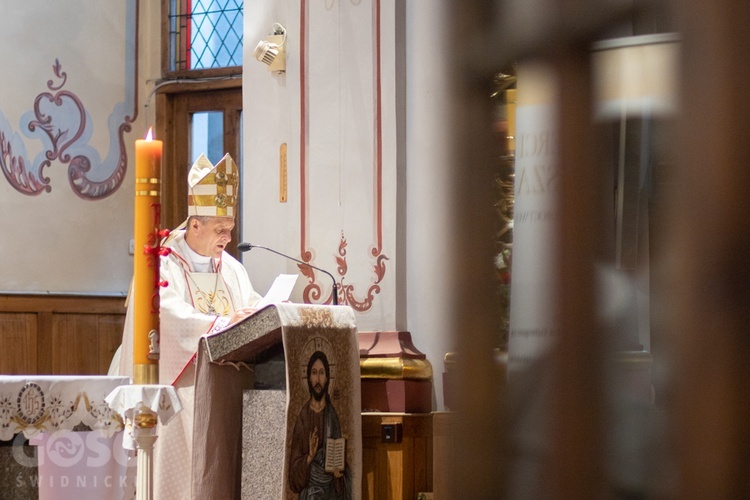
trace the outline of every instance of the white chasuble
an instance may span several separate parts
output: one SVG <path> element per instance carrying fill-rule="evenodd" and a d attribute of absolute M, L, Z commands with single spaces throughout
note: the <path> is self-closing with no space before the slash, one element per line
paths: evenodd
<path fill-rule="evenodd" d="M 193 361 L 200 337 L 226 327 L 233 312 L 238 309 L 253 306 L 261 297 L 253 289 L 244 266 L 226 252 L 214 267 L 217 272 L 197 272 L 184 241 L 184 233 L 178 233 L 169 244 L 173 252 L 160 260 L 160 277 L 166 284 L 160 291 L 160 351 L 159 374 L 160 384 L 174 384 L 183 405 L 183 410 L 165 426 L 160 425 L 154 451 L 154 486 L 155 498 L 162 500 L 186 500 L 194 498 L 191 491 L 193 468 L 202 464 L 193 464 L 193 433 L 206 433 L 206 429 L 193 429 L 194 410 L 203 403 L 194 399 L 195 365 Z"/>
<path fill-rule="evenodd" d="M 226 327 L 233 312 L 238 309 L 253 306 L 261 297 L 253 288 L 243 265 L 225 252 L 216 266 L 217 273 L 195 273 L 183 234 L 178 234 L 171 243 L 172 253 L 160 261 L 160 277 L 168 284 L 160 289 L 160 346 L 159 379 L 161 384 L 173 384 L 189 363 L 197 350 L 200 337 Z M 209 313 L 211 305 L 215 313 Z"/>
<path fill-rule="evenodd" d="M 160 287 L 160 334 L 159 384 L 174 385 L 184 408 L 166 425 L 159 423 L 154 451 L 154 498 L 161 500 L 187 500 L 193 498 L 191 491 L 192 473 L 193 414 L 200 401 L 194 401 L 195 365 L 193 361 L 201 337 L 224 328 L 235 310 L 253 306 L 261 297 L 252 287 L 245 267 L 226 252 L 209 264 L 208 259 L 192 252 L 184 241 L 184 230 L 175 230 L 164 245 L 171 249 L 171 253 L 160 258 L 159 273 L 164 286 Z M 133 377 L 133 310 L 129 306 L 126 315 L 118 369 L 110 373 Z M 204 433 L 206 429 L 196 429 L 195 432 Z M 213 269 L 217 272 L 196 272 Z M 196 263 L 194 257 L 203 261 Z"/>

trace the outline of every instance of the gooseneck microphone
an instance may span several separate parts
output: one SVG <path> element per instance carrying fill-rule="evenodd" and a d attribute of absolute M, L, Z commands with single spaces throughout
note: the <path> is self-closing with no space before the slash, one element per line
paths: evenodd
<path fill-rule="evenodd" d="M 334 277 L 330 272 L 280 252 L 264 246 L 251 244 L 245 242 L 243 243 L 239 243 L 237 247 L 238 251 L 245 252 L 255 248 L 263 249 L 283 257 L 326 274 L 330 277 L 333 283 L 332 293 L 333 297 L 333 305 L 338 305 L 337 283 Z"/>

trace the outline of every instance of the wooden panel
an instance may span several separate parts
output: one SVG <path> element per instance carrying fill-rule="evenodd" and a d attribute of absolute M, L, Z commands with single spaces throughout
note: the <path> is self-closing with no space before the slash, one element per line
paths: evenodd
<path fill-rule="evenodd" d="M 52 335 L 53 315 L 50 311 L 41 311 L 38 316 L 38 330 L 37 337 L 38 341 L 37 348 L 37 371 L 33 374 L 58 374 L 53 369 L 54 362 L 56 351 L 54 344 Z"/>
<path fill-rule="evenodd" d="M 100 315 L 98 319 L 98 366 L 96 373 L 105 374 L 108 372 L 110 364 L 115 352 L 121 343 L 124 324 L 124 315 Z"/>
<path fill-rule="evenodd" d="M 37 346 L 37 332 L 36 315 L 28 313 L 0 313 L 0 362 L 0 374 L 20 374 L 35 373 L 37 369 L 37 360 L 36 356 Z"/>
<path fill-rule="evenodd" d="M 362 499 L 405 499 L 416 498 L 419 492 L 432 492 L 432 414 L 400 414 L 366 413 L 362 416 L 363 452 L 363 472 Z M 401 424 L 403 433 L 401 443 L 382 443 L 381 438 L 381 425 L 390 423 Z"/>
<path fill-rule="evenodd" d="M 407 492 L 412 489 L 411 473 L 407 473 L 404 469 L 411 464 L 411 460 L 407 460 L 404 451 L 404 444 L 388 444 L 380 443 L 381 449 L 379 456 L 382 474 L 378 477 L 379 494 L 377 498 L 397 499 L 402 498 L 412 498 L 412 495 L 407 496 Z"/>
<path fill-rule="evenodd" d="M 125 314 L 125 296 L 111 296 L 107 297 L 97 296 L 49 295 L 20 295 L 0 295 L 0 312 L 31 312 L 36 313 L 45 311 L 54 312 L 82 312 L 92 314 Z"/>
<path fill-rule="evenodd" d="M 115 321 L 112 316 L 101 316 L 85 314 L 55 314 L 53 318 L 51 346 L 53 350 L 52 372 L 56 374 L 77 374 L 81 375 L 106 373 L 114 350 L 121 340 L 122 332 L 122 322 Z"/>
<path fill-rule="evenodd" d="M 371 499 L 376 498 L 376 480 L 378 471 L 377 460 L 377 440 L 374 438 L 363 438 L 362 463 L 362 474 L 363 478 L 362 483 L 362 499 Z"/>
<path fill-rule="evenodd" d="M 454 460 L 457 455 L 455 435 L 453 427 L 455 418 L 451 412 L 434 412 L 433 417 L 433 475 L 434 479 L 433 488 L 434 495 L 433 500 L 451 500 L 458 497 L 456 487 L 455 467 Z"/>
<path fill-rule="evenodd" d="M 662 397 L 666 414 L 670 415 L 670 432 L 663 442 L 674 443 L 671 453 L 674 477 L 681 479 L 672 498 L 750 498 L 750 482 L 746 471 L 750 470 L 750 393 L 746 384 L 750 378 L 750 345 L 748 341 L 750 278 L 748 225 L 750 173 L 750 144 L 745 135 L 750 126 L 750 95 L 747 91 L 750 69 L 747 56 L 750 51 L 750 3 L 717 0 L 675 9 L 681 34 L 681 107 L 676 146 L 676 162 L 667 173 L 671 175 L 664 198 L 667 212 L 664 257 L 663 309 L 666 314 L 662 340 L 670 357 L 663 366 L 675 367 Z"/>
<path fill-rule="evenodd" d="M 414 438 L 413 451 L 413 471 L 414 489 L 417 493 L 425 491 L 434 491 L 430 486 L 433 485 L 433 469 L 434 465 L 433 454 L 433 438 L 431 434 L 430 436 L 419 436 Z"/>
<path fill-rule="evenodd" d="M 53 315 L 51 345 L 54 353 L 52 367 L 53 374 L 88 374 L 86 359 L 87 355 L 96 349 L 96 339 L 92 334 L 96 334 L 96 317 L 73 314 Z"/>
<path fill-rule="evenodd" d="M 125 314 L 124 297 L 54 296 L 22 295 L 0 295 L 0 374 L 66 374 L 85 375 L 106 374 L 113 355 L 121 341 Z"/>

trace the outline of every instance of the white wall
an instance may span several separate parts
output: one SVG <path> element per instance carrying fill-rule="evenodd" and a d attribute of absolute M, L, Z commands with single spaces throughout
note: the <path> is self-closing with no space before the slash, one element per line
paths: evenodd
<path fill-rule="evenodd" d="M 445 230 L 452 204 L 447 181 L 451 155 L 445 138 L 449 135 L 447 72 L 445 53 L 446 9 L 444 2 L 426 2 L 419 0 L 406 0 L 407 92 L 406 124 L 407 158 L 406 180 L 407 190 L 407 229 L 406 242 L 407 264 L 407 329 L 411 331 L 417 347 L 426 354 L 433 366 L 436 409 L 443 409 L 442 385 L 443 359 L 445 353 L 454 349 L 454 333 L 448 330 L 452 323 L 447 305 L 453 302 L 453 288 L 446 281 L 447 271 L 453 263 L 450 252 L 452 236 Z"/>
<path fill-rule="evenodd" d="M 397 294 L 404 286 L 397 281 L 405 259 L 398 245 L 399 215 L 405 209 L 398 204 L 398 140 L 403 131 L 396 117 L 396 81 L 395 9 L 391 2 L 306 2 L 307 11 L 301 13 L 299 1 L 268 1 L 246 3 L 243 84 L 243 239 L 308 261 L 334 274 L 343 288 L 339 301 L 354 307 L 360 330 L 398 330 L 406 307 Z M 273 74 L 251 54 L 259 40 L 269 35 L 275 21 L 287 27 L 285 74 Z M 262 250 L 254 250 L 244 258 L 255 287 L 264 292 L 279 272 L 298 272 L 297 265 Z M 279 153 L 281 144 L 287 145 L 287 201 L 279 200 Z M 319 303 L 328 299 L 333 285 L 327 275 L 315 274 L 323 296 L 309 301 Z M 306 278 L 300 278 L 301 288 L 307 285 Z"/>
<path fill-rule="evenodd" d="M 377 158 L 375 108 L 378 54 L 374 47 L 374 2 L 311 3 L 305 27 L 299 2 L 266 0 L 245 5 L 244 116 L 244 146 L 243 239 L 302 258 L 301 233 L 309 235 L 308 245 L 317 251 L 313 263 L 338 275 L 335 258 L 340 235 L 345 233 L 348 269 L 342 283 L 354 285 L 357 299 L 374 283 L 372 250 L 377 231 L 376 182 L 373 173 L 373 158 Z M 449 156 L 446 143 L 447 120 L 444 58 L 440 57 L 444 17 L 442 2 L 381 2 L 379 72 L 381 88 L 382 158 L 382 255 L 386 255 L 385 274 L 372 298 L 372 308 L 357 312 L 359 330 L 410 330 L 415 344 L 434 365 L 435 407 L 442 408 L 443 356 L 453 347 L 446 305 L 452 300 L 450 285 L 445 283 L 445 272 L 451 264 L 447 249 L 451 236 L 443 230 L 450 207 L 446 177 Z M 287 27 L 287 69 L 284 75 L 273 75 L 251 56 L 257 41 L 269 34 L 274 21 Z M 295 264 L 256 249 L 244 259 L 256 287 L 264 291 L 279 272 L 298 272 Z M 288 202 L 279 202 L 279 144 L 288 144 Z M 308 198 L 303 202 L 301 169 L 306 161 Z M 301 60 L 303 31 L 306 38 L 307 70 Z M 324 293 L 328 293 L 330 280 L 320 280 Z"/>
<path fill-rule="evenodd" d="M 144 136 L 143 81 L 153 77 L 147 64 L 141 65 L 137 81 L 135 70 L 136 0 L 41 2 L 11 0 L 0 17 L 0 58 L 3 62 L 3 91 L 0 95 L 0 131 L 13 150 L 2 158 L 8 171 L 17 168 L 17 174 L 0 175 L 0 253 L 3 257 L 0 267 L 0 292 L 16 292 L 122 294 L 126 291 L 132 272 L 132 258 L 128 252 L 129 241 L 133 236 L 133 146 L 135 139 Z M 124 179 L 101 188 L 103 193 L 80 196 L 71 182 L 69 167 L 79 155 L 90 159 L 90 170 L 84 174 L 88 181 L 101 182 L 122 174 Z M 12 179 L 27 179 L 32 175 L 41 183 L 33 195 L 24 194 L 12 186 Z M 151 47 L 158 58 L 159 42 L 143 27 L 140 48 Z M 159 9 L 142 5 L 141 16 L 145 19 L 158 14 Z M 120 137 L 125 146 L 128 161 L 121 165 Z M 49 125 L 38 124 L 32 132 L 28 126 L 36 120 L 41 122 L 51 117 Z M 38 170 L 48 153 L 52 155 L 49 166 Z M 158 38 L 159 22 L 152 24 Z M 140 99 L 136 104 L 136 90 Z"/>

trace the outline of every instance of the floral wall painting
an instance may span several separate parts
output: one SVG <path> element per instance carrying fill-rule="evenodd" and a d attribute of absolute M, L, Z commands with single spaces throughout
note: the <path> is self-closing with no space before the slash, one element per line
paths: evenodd
<path fill-rule="evenodd" d="M 24 135 L 43 144 L 43 151 L 33 159 L 27 157 L 25 143 L 18 133 L 12 131 L 10 125 L 0 111 L 0 166 L 6 179 L 15 190 L 25 195 L 34 196 L 51 191 L 50 179 L 43 170 L 59 165 L 68 167 L 68 180 L 74 193 L 84 199 L 95 200 L 107 197 L 119 188 L 124 178 L 127 167 L 127 155 L 124 145 L 124 133 L 131 131 L 131 125 L 137 114 L 134 103 L 130 103 L 130 114 L 125 114 L 121 102 L 110 115 L 111 153 L 104 161 L 100 161 L 98 152 L 88 142 L 91 135 L 92 120 L 81 98 L 73 91 L 66 89 L 67 76 L 57 58 L 53 67 L 54 78 L 47 81 L 47 91 L 39 93 L 33 103 L 33 109 L 24 115 L 21 125 Z"/>
<path fill-rule="evenodd" d="M 13 256 L 23 249 L 24 260 L 10 259 L 0 265 L 0 291 L 14 293 L 56 293 L 124 295 L 132 275 L 132 258 L 128 246 L 133 234 L 133 171 L 128 168 L 136 138 L 146 135 L 139 97 L 152 78 L 152 58 L 143 58 L 149 47 L 139 45 L 138 17 L 150 16 L 151 5 L 135 0 L 67 0 L 63 2 L 29 2 L 22 0 L 6 0 L 5 16 L 0 16 L 0 55 L 4 77 L 0 101 L 0 205 L 2 211 L 0 253 Z"/>
<path fill-rule="evenodd" d="M 386 275 L 386 263 L 389 259 L 386 242 L 391 238 L 384 226 L 390 221 L 384 201 L 391 193 L 392 162 L 395 147 L 386 127 L 393 123 L 383 101 L 383 95 L 393 84 L 392 59 L 384 60 L 383 45 L 390 47 L 392 42 L 390 15 L 383 13 L 380 0 L 365 3 L 357 2 L 324 5 L 303 1 L 300 7 L 300 31 L 307 35 L 300 37 L 299 95 L 300 131 L 300 196 L 301 202 L 300 239 L 302 259 L 308 262 L 314 254 L 314 243 L 321 244 L 322 235 L 308 222 L 333 208 L 321 195 L 343 178 L 349 182 L 335 201 L 343 212 L 368 213 L 372 222 L 366 246 L 363 234 L 350 229 L 340 214 L 338 218 L 342 221 L 335 259 L 340 301 L 362 314 L 371 310 Z M 343 19 L 349 21 L 340 28 L 348 35 L 337 41 L 340 45 L 335 51 L 320 41 L 326 40 L 326 30 L 318 27 L 339 23 Z M 368 62 L 353 66 L 342 62 L 358 60 L 358 51 L 371 51 Z M 305 300 L 320 288 L 312 279 L 304 292 Z M 336 103 L 330 102 L 324 95 L 343 94 Z M 315 135 L 321 130 L 327 130 L 332 136 L 322 139 Z M 324 140 L 336 145 L 329 150 L 320 146 Z M 361 32 L 356 36 L 347 32 L 356 26 Z M 331 109 L 337 109 L 337 118 L 331 121 Z M 358 190 L 356 186 L 367 187 L 370 195 Z M 351 245 L 347 233 L 356 240 L 356 247 Z M 335 58 L 320 52 L 333 52 L 339 55 Z M 350 274 L 350 261 L 356 261 L 355 267 Z M 355 140 L 348 139 L 348 133 L 361 139 Z M 363 78 L 369 80 L 371 85 L 362 85 Z M 354 110 L 361 110 L 354 117 Z"/>
<path fill-rule="evenodd" d="M 291 35 L 287 40 L 287 66 L 284 76 L 274 80 L 246 54 L 242 86 L 246 89 L 244 114 L 254 117 L 277 116 L 279 120 L 248 120 L 244 128 L 245 174 L 253 180 L 243 187 L 244 210 L 249 216 L 248 236 L 333 273 L 335 285 L 318 273 L 305 274 L 306 284 L 297 297 L 300 302 L 331 304 L 331 286 L 336 286 L 338 303 L 349 306 L 357 313 L 360 326 L 365 329 L 402 329 L 406 314 L 398 276 L 403 276 L 405 252 L 398 252 L 398 235 L 405 231 L 405 184 L 397 180 L 406 174 L 400 157 L 405 133 L 399 122 L 399 61 L 403 51 L 397 20 L 399 10 L 393 2 L 367 1 L 317 2 L 307 0 L 245 3 L 245 39 L 261 36 L 273 22 L 283 18 Z M 278 182 L 275 170 L 267 166 L 277 164 L 279 142 L 288 145 L 289 199 L 281 204 L 267 187 Z M 276 274 L 266 269 L 259 257 L 248 265 L 256 285 L 272 282 Z M 258 213 L 263 213 L 263 222 L 252 223 Z"/>

